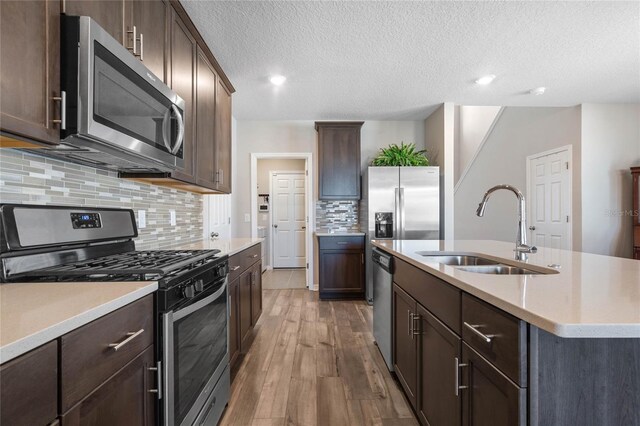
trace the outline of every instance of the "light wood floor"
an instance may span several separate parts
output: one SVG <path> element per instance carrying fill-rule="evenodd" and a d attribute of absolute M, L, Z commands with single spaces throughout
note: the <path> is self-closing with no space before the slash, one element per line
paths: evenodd
<path fill-rule="evenodd" d="M 316 292 L 300 289 L 264 290 L 263 312 L 255 330 L 255 341 L 245 356 L 233 382 L 230 401 L 221 424 L 242 426 L 257 425 L 418 425 L 398 385 L 391 376 L 373 340 L 372 331 L 372 309 L 363 301 L 318 301 Z"/>
<path fill-rule="evenodd" d="M 272 269 L 265 271 L 262 275 L 262 285 L 263 289 L 293 289 L 297 288 L 306 289 L 306 269 Z"/>

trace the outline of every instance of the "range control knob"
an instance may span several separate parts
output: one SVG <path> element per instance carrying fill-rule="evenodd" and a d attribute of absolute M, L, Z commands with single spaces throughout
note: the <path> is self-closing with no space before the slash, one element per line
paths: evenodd
<path fill-rule="evenodd" d="M 195 291 L 198 292 L 202 292 L 204 289 L 204 283 L 202 279 L 197 279 L 195 283 Z"/>
<path fill-rule="evenodd" d="M 193 284 L 188 284 L 190 285 L 186 285 L 183 289 L 183 296 L 188 299 L 193 298 L 195 295 L 195 290 Z"/>

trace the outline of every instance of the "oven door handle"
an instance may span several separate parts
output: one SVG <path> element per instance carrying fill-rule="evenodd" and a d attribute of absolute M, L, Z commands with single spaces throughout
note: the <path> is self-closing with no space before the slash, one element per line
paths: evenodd
<path fill-rule="evenodd" d="M 214 293 L 200 300 L 177 311 L 173 311 L 173 320 L 174 322 L 183 318 L 202 308 L 212 302 L 219 298 L 226 291 L 228 280 L 228 278 L 225 278 L 223 285 Z"/>

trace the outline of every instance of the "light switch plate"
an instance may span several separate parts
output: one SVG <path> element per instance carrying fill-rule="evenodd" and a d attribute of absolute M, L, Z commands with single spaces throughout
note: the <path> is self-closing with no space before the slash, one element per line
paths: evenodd
<path fill-rule="evenodd" d="M 176 214 L 175 210 L 169 210 L 170 216 L 170 224 L 171 226 L 175 226 L 176 224 Z"/>
<path fill-rule="evenodd" d="M 249 213 L 245 213 L 244 218 L 244 222 L 249 223 L 251 219 L 250 220 L 250 215 Z"/>
<path fill-rule="evenodd" d="M 141 229 L 145 228 L 146 226 L 146 211 L 144 210 L 138 210 L 138 228 Z"/>

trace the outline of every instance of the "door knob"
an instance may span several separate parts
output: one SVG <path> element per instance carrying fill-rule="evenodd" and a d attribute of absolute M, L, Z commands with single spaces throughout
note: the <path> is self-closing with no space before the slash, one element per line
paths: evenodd
<path fill-rule="evenodd" d="M 273 225 L 274 228 L 278 228 L 278 225 L 276 224 Z"/>
<path fill-rule="evenodd" d="M 537 229 L 536 228 L 535 226 L 529 226 L 529 230 L 533 231 Z"/>
<path fill-rule="evenodd" d="M 306 226 L 302 226 L 301 230 L 302 228 L 303 230 L 306 229 Z"/>

